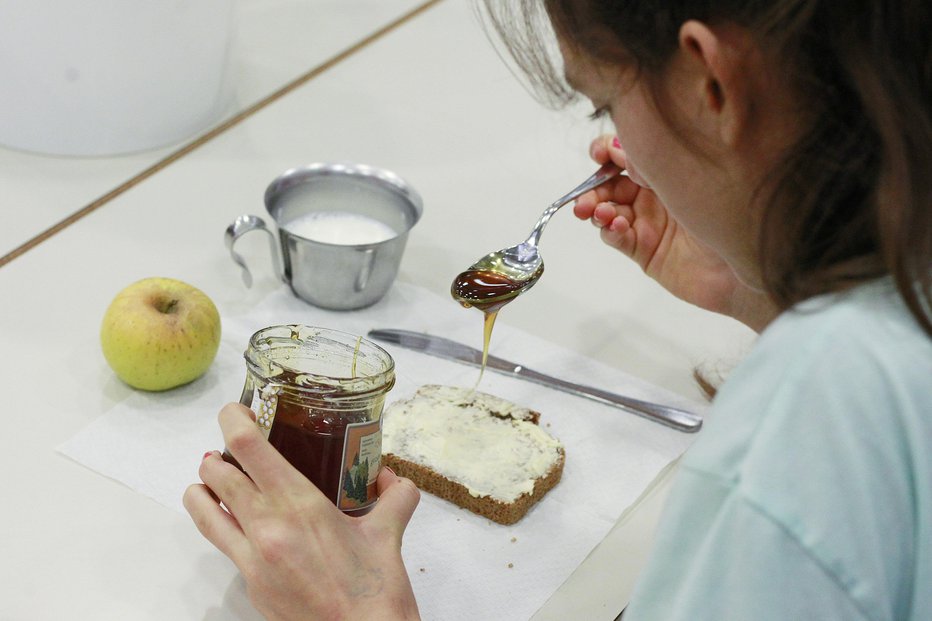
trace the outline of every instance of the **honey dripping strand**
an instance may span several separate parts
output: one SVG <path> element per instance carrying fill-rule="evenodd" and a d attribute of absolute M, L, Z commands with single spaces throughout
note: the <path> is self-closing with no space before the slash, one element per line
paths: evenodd
<path fill-rule="evenodd" d="M 473 393 L 477 390 L 483 376 L 487 363 L 490 342 L 492 331 L 498 312 L 497 310 L 492 312 L 486 312 L 484 322 L 484 337 L 482 361 L 480 369 L 480 373 L 471 392 Z"/>
<path fill-rule="evenodd" d="M 352 361 L 351 370 L 351 378 L 354 379 L 356 378 L 356 370 L 358 353 L 360 348 L 362 337 L 358 336 L 356 342 Z"/>

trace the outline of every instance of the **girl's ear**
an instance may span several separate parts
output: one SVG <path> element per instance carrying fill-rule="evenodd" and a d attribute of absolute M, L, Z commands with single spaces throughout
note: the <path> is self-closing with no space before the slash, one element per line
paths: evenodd
<path fill-rule="evenodd" d="M 752 107 L 749 99 L 747 67 L 748 53 L 747 40 L 738 29 L 712 28 L 701 22 L 689 20 L 680 27 L 679 44 L 692 86 L 700 107 L 699 121 L 710 136 L 716 136 L 727 146 L 736 147 L 745 136 Z"/>

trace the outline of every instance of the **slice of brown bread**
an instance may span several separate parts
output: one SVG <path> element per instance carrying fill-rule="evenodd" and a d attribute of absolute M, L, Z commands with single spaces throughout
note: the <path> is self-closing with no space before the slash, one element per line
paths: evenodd
<path fill-rule="evenodd" d="M 538 426 L 540 414 L 497 397 L 465 388 L 434 385 L 420 387 L 411 398 L 393 403 L 386 410 L 383 417 L 383 463 L 399 475 L 409 478 L 421 489 L 501 524 L 514 524 L 561 479 L 566 453 L 560 443 Z"/>

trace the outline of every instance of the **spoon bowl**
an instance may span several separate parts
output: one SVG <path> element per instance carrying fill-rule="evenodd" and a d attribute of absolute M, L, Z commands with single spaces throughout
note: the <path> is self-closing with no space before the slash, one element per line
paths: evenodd
<path fill-rule="evenodd" d="M 549 220 L 563 205 L 606 182 L 617 177 L 622 173 L 622 169 L 613 163 L 606 163 L 592 175 L 568 193 L 558 199 L 545 210 L 526 240 L 520 243 L 488 254 L 480 258 L 455 279 L 451 291 L 454 298 L 465 306 L 474 306 L 486 311 L 495 310 L 532 287 L 543 274 L 543 261 L 537 246 L 543 230 Z"/>

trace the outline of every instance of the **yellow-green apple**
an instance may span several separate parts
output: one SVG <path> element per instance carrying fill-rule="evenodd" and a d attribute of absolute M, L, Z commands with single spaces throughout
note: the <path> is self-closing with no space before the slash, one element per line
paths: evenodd
<path fill-rule="evenodd" d="M 103 352 L 108 363 L 120 379 L 136 388 L 152 391 L 166 390 L 192 381 L 206 372 L 216 355 L 221 335 L 221 323 L 219 314 L 212 300 L 199 289 L 175 279 L 154 277 L 141 280 L 130 285 L 117 294 L 104 315 L 100 335 Z"/>

